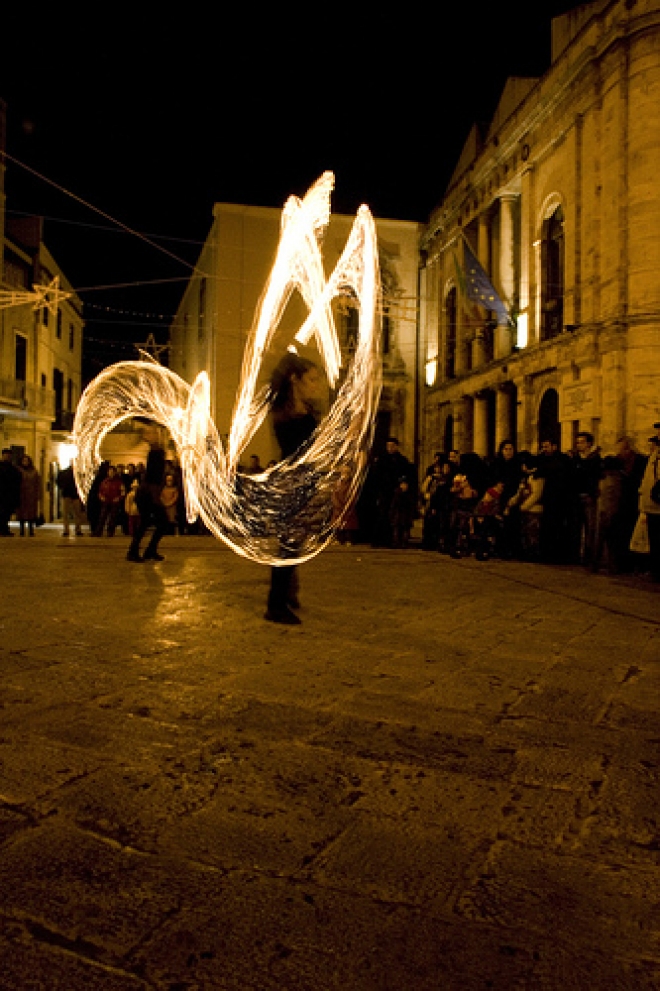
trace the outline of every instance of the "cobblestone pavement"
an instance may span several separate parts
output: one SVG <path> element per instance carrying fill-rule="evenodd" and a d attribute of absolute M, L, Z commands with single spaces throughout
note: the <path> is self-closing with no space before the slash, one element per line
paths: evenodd
<path fill-rule="evenodd" d="M 335 546 L 302 568 L 303 626 L 288 629 L 263 622 L 268 570 L 241 559 L 210 538 L 165 538 L 162 564 L 132 565 L 125 561 L 126 539 L 61 538 L 55 530 L 40 529 L 35 537 L 0 541 L 0 988 L 60 991 L 254 991 L 485 991 L 648 991 L 660 988 L 660 833 L 658 822 L 660 727 L 660 596 L 641 580 L 588 575 L 579 569 L 451 559 L 422 552 Z"/>

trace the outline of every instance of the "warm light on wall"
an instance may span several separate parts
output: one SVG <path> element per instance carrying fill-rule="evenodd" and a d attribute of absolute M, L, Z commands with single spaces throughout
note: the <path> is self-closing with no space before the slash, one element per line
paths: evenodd
<path fill-rule="evenodd" d="M 518 348 L 523 348 L 527 346 L 528 342 L 528 317 L 527 313 L 520 313 L 517 318 L 516 335 L 516 343 Z"/>
<path fill-rule="evenodd" d="M 427 386 L 430 387 L 435 384 L 437 377 L 437 358 L 427 360 L 425 367 L 425 381 Z"/>

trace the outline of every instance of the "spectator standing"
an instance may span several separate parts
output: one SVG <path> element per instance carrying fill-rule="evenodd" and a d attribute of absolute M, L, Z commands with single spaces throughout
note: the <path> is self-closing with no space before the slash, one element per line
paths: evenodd
<path fill-rule="evenodd" d="M 374 546 L 392 546 L 391 506 L 393 498 L 402 477 L 407 478 L 414 501 L 417 499 L 415 468 L 399 450 L 399 443 L 396 437 L 391 436 L 387 439 L 385 452 L 378 457 L 373 466 L 376 520 L 373 538 Z"/>
<path fill-rule="evenodd" d="M 437 468 L 441 468 L 445 460 L 446 460 L 441 452 L 435 452 L 433 462 L 426 468 L 425 475 L 425 480 L 433 475 Z"/>
<path fill-rule="evenodd" d="M 90 533 L 94 535 L 97 529 L 101 512 L 101 502 L 99 496 L 100 487 L 103 481 L 107 476 L 110 465 L 110 461 L 104 460 L 100 465 L 92 482 L 87 498 L 87 518 L 90 529 Z"/>
<path fill-rule="evenodd" d="M 622 464 L 616 456 L 607 456 L 602 461 L 600 485 L 597 506 L 597 521 L 592 570 L 596 573 L 604 563 L 610 574 L 618 573 L 621 569 L 623 553 L 627 545 L 623 542 L 625 538 L 620 523 L 620 516 L 622 485 Z"/>
<path fill-rule="evenodd" d="M 19 505 L 21 486 L 21 471 L 12 463 L 12 453 L 10 448 L 2 449 L 2 458 L 0 462 L 0 537 L 13 537 L 9 525 L 9 521 Z"/>
<path fill-rule="evenodd" d="M 537 478 L 543 480 L 543 489 L 541 497 L 542 510 L 539 529 L 539 560 L 544 563 L 567 563 L 569 556 L 569 517 L 572 493 L 570 488 L 571 462 L 570 458 L 558 450 L 558 446 L 553 439 L 547 438 L 542 441 L 537 463 Z"/>
<path fill-rule="evenodd" d="M 107 474 L 99 486 L 99 499 L 101 506 L 98 522 L 93 536 L 102 537 L 107 526 L 107 537 L 114 537 L 120 508 L 125 494 L 122 481 L 114 466 L 109 465 Z"/>
<path fill-rule="evenodd" d="M 509 545 L 514 555 L 528 561 L 538 561 L 540 554 L 540 522 L 543 511 L 542 498 L 544 487 L 544 479 L 537 476 L 537 460 L 526 451 L 520 456 L 523 476 L 517 493 L 509 502 L 505 510 L 505 528 L 510 527 Z"/>
<path fill-rule="evenodd" d="M 174 474 L 170 472 L 165 475 L 165 482 L 160 495 L 161 501 L 167 517 L 170 533 L 175 535 L 177 524 L 177 508 L 179 497 L 179 491 Z"/>
<path fill-rule="evenodd" d="M 20 524 L 20 535 L 23 536 L 27 524 L 30 537 L 34 535 L 34 529 L 39 513 L 39 506 L 41 494 L 41 482 L 39 474 L 34 466 L 30 456 L 23 455 L 20 466 L 21 474 L 20 499 L 17 513 Z"/>
<path fill-rule="evenodd" d="M 640 488 L 639 512 L 646 514 L 647 519 L 649 546 L 649 559 L 651 578 L 654 582 L 660 582 L 660 501 L 656 501 L 656 498 L 660 499 L 660 493 L 654 498 L 653 494 L 658 491 L 653 489 L 660 481 L 660 439 L 656 436 L 649 438 L 651 451 Z"/>
<path fill-rule="evenodd" d="M 411 531 L 415 517 L 415 498 L 411 491 L 408 477 L 404 475 L 400 479 L 391 501 L 390 508 L 390 522 L 393 546 L 397 548 L 408 548 Z"/>
<path fill-rule="evenodd" d="M 601 456 L 594 444 L 594 437 L 589 431 L 580 431 L 576 438 L 576 451 L 573 457 L 572 486 L 574 496 L 572 510 L 572 532 L 571 537 L 572 557 L 585 566 L 591 566 L 594 557 L 597 525 L 597 509 L 601 468 Z"/>
<path fill-rule="evenodd" d="M 509 439 L 505 439 L 500 444 L 490 472 L 492 480 L 491 484 L 503 483 L 502 496 L 501 500 L 503 507 L 515 496 L 523 476 L 520 456 L 516 450 L 513 442 Z"/>
<path fill-rule="evenodd" d="M 57 476 L 57 483 L 62 500 L 63 536 L 68 537 L 70 533 L 70 522 L 73 523 L 75 535 L 82 536 L 83 509 L 75 481 L 73 462 L 68 466 L 60 470 Z"/>
<path fill-rule="evenodd" d="M 452 479 L 450 465 L 446 460 L 440 465 L 434 467 L 432 475 L 426 477 L 421 490 L 423 522 L 422 545 L 424 549 L 446 551 L 449 528 L 450 510 L 450 498 Z"/>
<path fill-rule="evenodd" d="M 618 523 L 621 533 L 621 558 L 619 564 L 621 570 L 626 571 L 634 570 L 634 561 L 630 549 L 630 543 L 638 516 L 639 510 L 639 491 L 648 459 L 634 448 L 629 438 L 624 436 L 617 441 L 616 453 L 621 465 L 621 494 Z"/>

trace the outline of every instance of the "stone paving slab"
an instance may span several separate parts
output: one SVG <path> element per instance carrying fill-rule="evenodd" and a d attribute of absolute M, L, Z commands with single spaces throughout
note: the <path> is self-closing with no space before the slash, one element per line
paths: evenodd
<path fill-rule="evenodd" d="M 484 991 L 648 991 L 660 989 L 660 835 L 657 812 L 660 770 L 660 618 L 657 589 L 641 580 L 509 562 L 456 560 L 422 552 L 333 547 L 302 569 L 303 626 L 289 630 L 263 622 L 268 570 L 239 558 L 210 538 L 166 538 L 162 564 L 136 567 L 125 562 L 126 540 L 64 540 L 46 527 L 35 538 L 0 542 L 0 988 L 87 991 L 299 991 Z"/>

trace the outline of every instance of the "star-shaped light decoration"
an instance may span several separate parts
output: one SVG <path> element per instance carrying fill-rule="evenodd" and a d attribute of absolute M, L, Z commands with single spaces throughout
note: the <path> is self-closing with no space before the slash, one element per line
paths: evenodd
<path fill-rule="evenodd" d="M 47 308 L 53 316 L 57 315 L 59 303 L 69 298 L 74 294 L 59 289 L 59 276 L 55 276 L 49 285 L 45 285 L 33 284 L 33 294 L 36 298 L 33 307 L 35 311 L 43 308 Z"/>
<path fill-rule="evenodd" d="M 55 276 L 49 285 L 43 285 L 33 284 L 33 291 L 20 291 L 14 290 L 0 291 L 0 309 L 4 309 L 31 304 L 34 311 L 47 307 L 52 314 L 56 316 L 59 303 L 74 294 L 60 290 L 59 285 L 59 276 Z"/>

